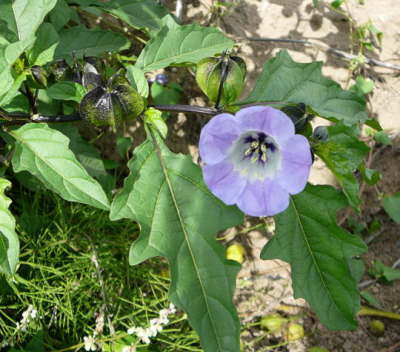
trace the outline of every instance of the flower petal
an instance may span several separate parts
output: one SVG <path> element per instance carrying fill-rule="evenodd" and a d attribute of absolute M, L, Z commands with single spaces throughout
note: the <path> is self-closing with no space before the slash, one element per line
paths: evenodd
<path fill-rule="evenodd" d="M 296 194 L 302 191 L 306 185 L 308 179 L 312 161 L 310 146 L 307 139 L 301 135 L 294 135 L 288 142 L 282 152 L 281 168 L 277 174 L 276 179 L 283 188 L 287 190 L 291 194 Z"/>
<path fill-rule="evenodd" d="M 204 180 L 208 187 L 215 196 L 222 200 L 225 204 L 229 205 L 236 204 L 242 192 L 245 187 L 247 182 L 240 174 L 233 170 L 233 165 L 225 161 L 214 165 L 205 165 L 203 168 L 203 174 Z"/>
<path fill-rule="evenodd" d="M 294 136 L 295 132 L 294 124 L 288 116 L 279 110 L 266 106 L 254 106 L 252 107 L 245 108 L 236 113 L 236 117 L 237 117 L 241 128 L 247 130 L 252 130 L 261 131 L 273 138 L 280 147 L 284 147 L 289 139 Z"/>
<path fill-rule="evenodd" d="M 230 114 L 225 113 L 214 116 L 203 128 L 200 135 L 199 150 L 202 160 L 207 164 L 217 164 L 227 157 L 228 151 L 234 142 L 239 136 L 241 132 L 236 118 Z"/>
<path fill-rule="evenodd" d="M 289 195 L 287 191 L 280 186 L 276 180 L 267 179 L 265 180 L 247 184 L 246 188 L 244 189 L 238 202 L 238 207 L 246 214 L 253 216 L 273 216 L 285 210 L 289 204 Z"/>

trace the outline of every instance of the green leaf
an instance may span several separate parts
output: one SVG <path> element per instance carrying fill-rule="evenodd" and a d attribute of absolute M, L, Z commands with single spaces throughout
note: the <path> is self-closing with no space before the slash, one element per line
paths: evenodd
<path fill-rule="evenodd" d="M 57 2 L 55 6 L 51 12 L 49 13 L 49 17 L 51 22 L 56 29 L 58 31 L 64 27 L 72 18 L 74 14 L 74 10 L 71 9 L 65 1 L 66 0 L 57 0 Z"/>
<path fill-rule="evenodd" d="M 109 210 L 109 202 L 106 195 L 98 182 L 93 179 L 76 159 L 73 153 L 68 147 L 70 140 L 60 132 L 51 128 L 46 124 L 39 124 L 29 123 L 9 133 L 16 139 L 14 155 L 12 159 L 12 164 L 15 172 L 26 170 L 42 181 L 45 186 L 67 200 L 87 204 L 102 209 Z"/>
<path fill-rule="evenodd" d="M 331 6 L 336 9 L 340 7 L 344 2 L 346 0 L 335 0 L 331 2 Z"/>
<path fill-rule="evenodd" d="M 392 281 L 400 279 L 400 270 L 384 265 L 381 261 L 377 260 L 375 261 L 374 261 L 372 266 L 369 271 L 369 273 L 377 279 L 380 279 L 386 282 L 392 282 Z"/>
<path fill-rule="evenodd" d="M 158 83 L 159 82 L 154 82 L 151 86 L 151 94 L 154 104 L 178 104 L 181 99 L 183 90 L 181 86 L 174 82 L 168 84 L 168 85 L 164 86 Z"/>
<path fill-rule="evenodd" d="M 70 139 L 69 147 L 81 164 L 91 176 L 98 180 L 107 193 L 109 193 L 114 189 L 115 183 L 115 178 L 106 171 L 105 164 L 98 150 L 91 144 L 82 138 L 77 127 L 67 123 L 53 123 L 50 127 L 59 131 L 65 135 Z"/>
<path fill-rule="evenodd" d="M 116 142 L 116 149 L 118 153 L 121 158 L 126 158 L 129 150 L 132 146 L 133 141 L 131 137 L 117 137 Z"/>
<path fill-rule="evenodd" d="M 329 169 L 333 172 L 342 188 L 350 204 L 353 208 L 358 209 L 361 202 L 359 195 L 359 185 L 353 173 L 359 166 L 369 150 L 368 146 L 353 135 L 351 129 L 339 123 L 328 127 L 329 137 L 326 141 L 322 141 L 314 146 L 314 151 L 325 163 Z"/>
<path fill-rule="evenodd" d="M 374 185 L 381 180 L 382 176 L 380 172 L 376 170 L 367 168 L 366 169 L 363 165 L 360 169 L 361 173 L 362 173 L 363 179 L 366 183 L 370 185 Z"/>
<path fill-rule="evenodd" d="M 24 40 L 33 36 L 36 31 L 43 21 L 45 17 L 53 8 L 56 4 L 57 0 L 14 0 L 12 5 L 16 23 L 18 34 L 18 40 Z"/>
<path fill-rule="evenodd" d="M 111 52 L 123 50 L 129 48 L 129 40 L 122 35 L 108 30 L 92 29 L 90 30 L 82 26 L 77 26 L 61 31 L 60 34 L 60 43 L 55 52 L 55 59 L 71 59 L 73 53 L 77 58 L 81 58 L 84 56 L 98 56 L 106 52 L 111 51 Z"/>
<path fill-rule="evenodd" d="M 46 92 L 49 97 L 53 99 L 60 100 L 71 100 L 79 103 L 83 97 L 86 93 L 85 89 L 82 85 L 75 82 L 69 81 L 60 81 L 51 86 Z"/>
<path fill-rule="evenodd" d="M 2 0 L 0 3 L 0 11 L 1 15 L 0 22 L 0 36 L 1 36 L 10 43 L 18 41 L 18 33 L 17 26 L 12 5 L 12 0 Z"/>
<path fill-rule="evenodd" d="M 126 68 L 127 72 L 127 77 L 131 85 L 137 90 L 140 95 L 146 98 L 148 97 L 149 93 L 149 86 L 146 78 L 143 71 L 137 67 L 132 65 L 128 65 Z"/>
<path fill-rule="evenodd" d="M 15 229 L 15 220 L 8 208 L 9 208 L 11 201 L 5 194 L 6 188 L 10 187 L 11 183 L 7 180 L 3 178 L 0 178 L 0 272 L 13 275 L 15 272 L 19 254 L 19 241 Z"/>
<path fill-rule="evenodd" d="M 196 63 L 202 59 L 220 53 L 225 50 L 233 47 L 234 43 L 232 40 L 224 36 L 218 29 L 210 27 L 203 27 L 196 25 L 185 25 L 169 29 L 165 27 L 152 39 L 148 42 L 138 58 L 136 65 L 145 72 L 147 72 L 173 65 L 187 63 Z"/>
<path fill-rule="evenodd" d="M 367 78 L 365 78 L 362 76 L 357 76 L 355 84 L 351 87 L 350 86 L 350 91 L 352 91 L 359 95 L 364 95 L 368 94 L 373 91 L 374 87 L 374 83 L 371 79 Z"/>
<path fill-rule="evenodd" d="M 347 204 L 345 199 L 340 192 L 329 186 L 316 186 L 308 185 L 302 193 L 292 196 L 289 207 L 282 213 L 275 217 L 276 229 L 276 234 L 266 245 L 261 253 L 261 259 L 281 259 L 291 264 L 294 294 L 296 298 L 301 297 L 305 298 L 317 314 L 322 323 L 329 328 L 334 330 L 353 329 L 357 326 L 355 315 L 358 311 L 360 306 L 359 294 L 357 288 L 357 281 L 353 276 L 349 264 L 352 260 L 351 258 L 364 252 L 367 248 L 359 237 L 352 235 L 336 224 L 336 212 Z"/>
<path fill-rule="evenodd" d="M 134 265 L 154 256 L 165 256 L 170 263 L 172 282 L 169 294 L 172 302 L 187 312 L 191 324 L 200 335 L 202 346 L 206 352 L 239 352 L 239 323 L 232 299 L 235 286 L 235 280 L 239 267 L 237 263 L 225 260 L 225 252 L 222 246 L 216 242 L 215 236 L 219 231 L 243 222 L 243 215 L 234 207 L 228 207 L 212 195 L 203 182 L 200 168 L 191 162 L 190 157 L 172 153 L 163 144 L 158 136 L 156 145 L 154 136 L 138 147 L 128 165 L 131 172 L 125 181 L 123 191 L 117 195 L 112 204 L 110 218 L 114 220 L 129 218 L 139 222 L 141 227 L 141 235 L 132 245 L 130 251 L 130 263 Z"/>
<path fill-rule="evenodd" d="M 388 135 L 383 131 L 379 131 L 375 133 L 374 136 L 375 141 L 381 144 L 386 145 L 391 145 L 392 143 L 392 141 Z"/>
<path fill-rule="evenodd" d="M 361 297 L 366 300 L 369 305 L 378 309 L 382 309 L 382 306 L 376 298 L 376 297 L 369 292 L 365 290 L 364 290 L 360 292 Z"/>
<path fill-rule="evenodd" d="M 37 33 L 37 38 L 35 42 L 33 47 L 28 51 L 27 56 L 31 66 L 36 65 L 40 66 L 44 65 L 49 62 L 53 61 L 55 51 L 59 41 L 59 37 L 57 32 L 53 25 L 49 23 L 43 23 L 40 27 Z"/>
<path fill-rule="evenodd" d="M 12 66 L 17 59 L 25 50 L 25 49 L 33 44 L 35 37 L 31 37 L 25 40 L 17 42 L 4 46 L 0 46 L 0 100 L 0 104 L 7 104 L 2 101 L 5 95 L 7 94 L 14 83 L 14 79 L 12 71 Z"/>
<path fill-rule="evenodd" d="M 94 2 L 97 6 L 101 5 L 102 9 L 121 19 L 121 20 L 134 27 L 145 28 L 153 30 L 161 29 L 162 24 L 161 19 L 168 14 L 168 10 L 157 2 L 153 0 L 121 0 L 117 1 L 112 1 L 108 3 L 104 3 Z"/>
<path fill-rule="evenodd" d="M 167 135 L 168 131 L 168 128 L 162 116 L 162 112 L 154 108 L 150 108 L 145 111 L 144 116 L 144 121 L 153 128 L 158 131 L 159 134 L 165 139 Z"/>
<path fill-rule="evenodd" d="M 360 121 L 364 121 L 367 117 L 365 110 L 365 99 L 352 92 L 343 90 L 336 82 L 325 77 L 321 73 L 322 62 L 304 63 L 298 63 L 294 61 L 286 51 L 281 51 L 275 58 L 271 59 L 265 63 L 263 71 L 257 80 L 255 88 L 245 100 L 239 104 L 245 104 L 261 102 L 274 101 L 294 103 L 303 103 L 307 105 L 319 116 L 332 120 L 340 120 L 349 125 L 354 124 Z"/>
<path fill-rule="evenodd" d="M 383 199 L 383 206 L 388 215 L 392 218 L 393 221 L 400 224 L 400 192 L 397 193 L 391 196 L 385 196 Z"/>

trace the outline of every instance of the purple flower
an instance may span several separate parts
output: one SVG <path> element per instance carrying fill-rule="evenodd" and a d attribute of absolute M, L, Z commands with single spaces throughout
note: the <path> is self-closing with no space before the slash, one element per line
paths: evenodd
<path fill-rule="evenodd" d="M 203 172 L 205 182 L 213 194 L 229 205 L 236 204 L 244 213 L 254 216 L 272 216 L 286 209 L 289 204 L 289 194 L 297 194 L 303 190 L 307 182 L 312 161 L 310 147 L 307 139 L 301 135 L 296 135 L 293 123 L 289 117 L 279 110 L 270 107 L 260 106 L 255 106 L 242 109 L 237 112 L 235 116 L 227 113 L 217 115 L 210 120 L 201 131 L 199 147 L 201 157 L 204 163 Z"/>

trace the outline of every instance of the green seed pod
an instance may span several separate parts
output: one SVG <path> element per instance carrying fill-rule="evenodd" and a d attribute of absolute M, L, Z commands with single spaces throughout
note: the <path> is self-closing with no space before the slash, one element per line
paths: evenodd
<path fill-rule="evenodd" d="M 304 337 L 304 329 L 302 325 L 293 323 L 288 325 L 288 329 L 287 336 L 288 341 L 294 341 L 300 339 Z"/>
<path fill-rule="evenodd" d="M 221 79 L 223 79 L 224 67 L 226 67 L 226 77 L 223 86 L 220 102 L 221 105 L 228 105 L 233 103 L 240 95 L 244 87 L 244 83 L 246 74 L 246 66 L 244 61 L 240 57 L 234 56 L 229 56 L 226 58 L 207 58 L 200 61 L 197 66 L 196 77 L 196 81 L 203 92 L 207 95 L 211 102 L 216 102 L 218 98 L 218 93 Z"/>
<path fill-rule="evenodd" d="M 79 111 L 82 118 L 88 120 L 93 124 L 97 126 L 111 126 L 115 130 L 123 121 L 132 120 L 141 114 L 145 107 L 145 103 L 142 97 L 138 94 L 136 90 L 127 84 L 118 84 L 118 85 L 106 88 L 101 86 L 98 86 L 85 95 L 80 104 Z M 117 83 L 121 83 L 120 79 Z"/>
<path fill-rule="evenodd" d="M 287 322 L 287 319 L 282 317 L 280 314 L 276 313 L 272 313 L 267 315 L 262 318 L 260 324 L 261 328 L 266 330 L 272 333 L 280 331 L 285 323 Z"/>
<path fill-rule="evenodd" d="M 376 336 L 381 336 L 383 335 L 385 330 L 385 326 L 383 322 L 379 320 L 372 320 L 369 324 L 369 328 L 372 333 Z"/>

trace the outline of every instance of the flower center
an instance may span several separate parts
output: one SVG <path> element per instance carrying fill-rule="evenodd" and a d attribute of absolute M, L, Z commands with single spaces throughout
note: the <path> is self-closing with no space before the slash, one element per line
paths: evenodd
<path fill-rule="evenodd" d="M 258 132 L 256 136 L 252 135 L 246 136 L 244 139 L 244 143 L 247 148 L 244 152 L 243 155 L 245 159 L 250 159 L 250 163 L 260 163 L 264 164 L 268 161 L 270 154 L 274 152 L 276 149 L 275 145 L 270 141 L 269 142 L 267 135 Z"/>
<path fill-rule="evenodd" d="M 274 139 L 262 132 L 258 131 L 249 131 L 245 133 L 236 141 L 231 150 L 230 157 L 236 171 L 251 181 L 260 180 L 267 178 L 273 178 L 280 166 L 281 160 L 281 153 Z"/>

